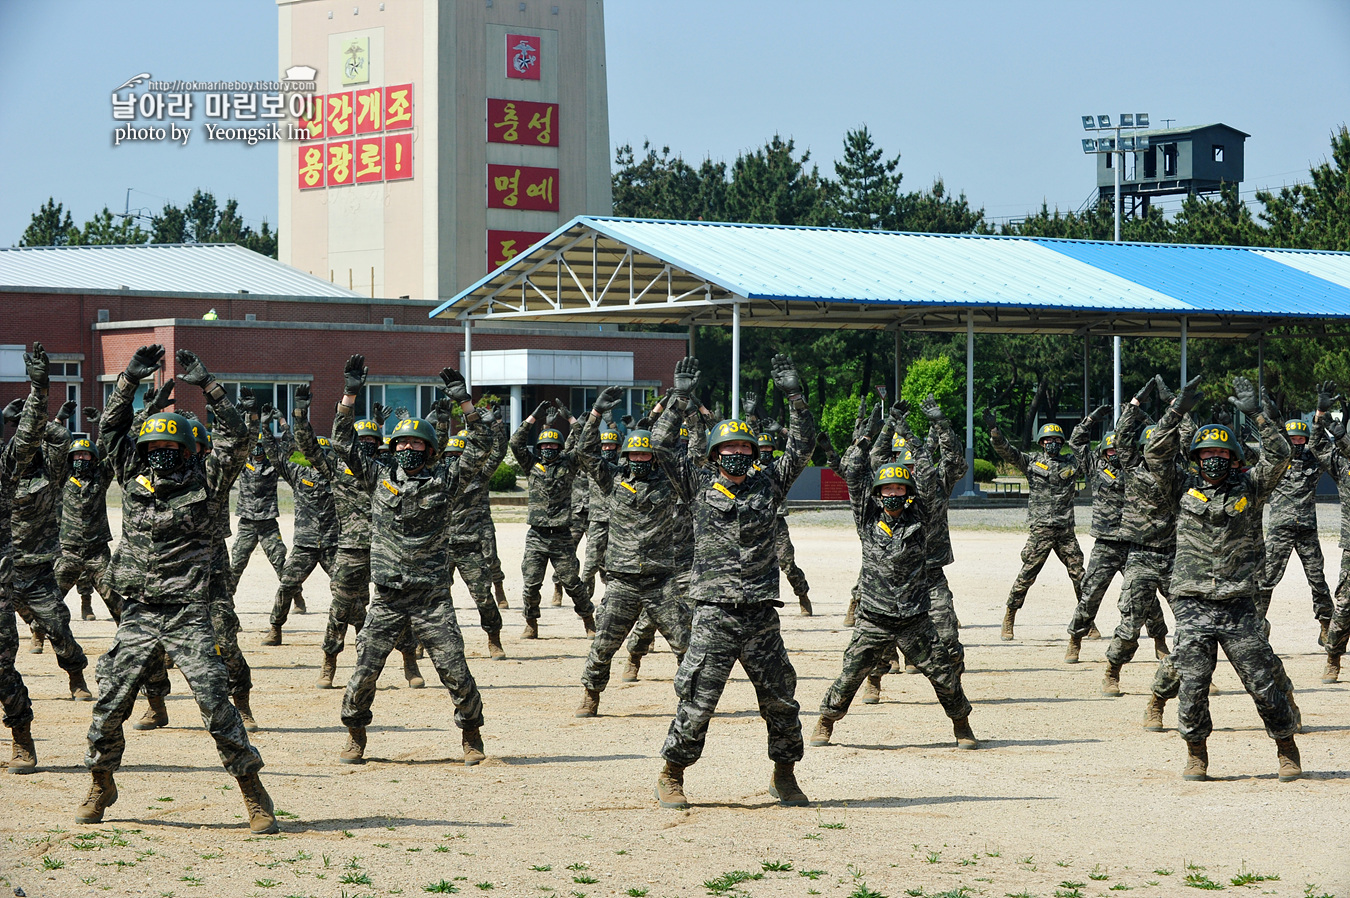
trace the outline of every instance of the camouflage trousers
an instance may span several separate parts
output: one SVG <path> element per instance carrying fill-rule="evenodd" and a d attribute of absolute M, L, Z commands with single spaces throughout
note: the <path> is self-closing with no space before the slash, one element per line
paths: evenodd
<path fill-rule="evenodd" d="M 497 548 L 495 528 L 489 517 L 487 524 L 481 531 L 481 541 L 482 549 L 490 574 L 490 581 L 493 585 L 503 583 L 505 578 Z"/>
<path fill-rule="evenodd" d="M 123 723 L 134 707 L 137 691 L 153 666 L 166 652 L 187 680 L 200 709 L 203 723 L 214 739 L 224 768 L 235 777 L 243 777 L 263 767 L 261 756 L 250 743 L 238 712 L 230 700 L 229 677 L 215 646 L 215 634 L 205 602 L 176 605 L 145 605 L 126 595 L 125 609 L 112 646 L 100 659 L 95 671 L 100 691 L 88 733 L 87 768 L 98 771 L 115 771 L 120 766 L 125 746 Z"/>
<path fill-rule="evenodd" d="M 53 564 L 49 562 L 31 565 L 15 563 L 13 567 L 11 598 L 14 609 L 35 632 L 45 636 L 50 642 L 57 656 L 59 668 L 68 672 L 83 671 L 89 664 L 70 627 L 71 614 L 58 587 Z"/>
<path fill-rule="evenodd" d="M 1021 554 L 1022 566 L 1015 580 L 1007 600 L 1007 607 L 1016 610 L 1023 607 L 1029 588 L 1035 581 L 1052 551 L 1064 563 L 1073 585 L 1076 598 L 1081 597 L 1084 574 L 1084 560 L 1082 552 L 1072 528 L 1057 529 L 1032 529 Z"/>
<path fill-rule="evenodd" d="M 522 566 L 522 574 L 524 582 L 524 618 L 530 622 L 540 618 L 540 589 L 543 582 L 546 565 L 552 561 L 562 589 L 572 598 L 577 615 L 593 614 L 594 607 L 579 577 L 579 567 L 570 531 L 566 527 L 548 528 L 531 526 L 527 529 Z"/>
<path fill-rule="evenodd" d="M 668 582 L 674 578 L 672 574 L 645 575 L 614 573 L 608 579 L 605 598 L 597 613 L 596 630 L 582 678 L 582 684 L 588 689 L 598 692 L 605 690 L 610 677 L 612 660 L 641 613 L 647 614 L 678 656 L 683 656 L 689 644 L 689 620 L 668 588 Z"/>
<path fill-rule="evenodd" d="M 327 655 L 337 655 L 344 649 L 347 626 L 359 632 L 363 625 L 369 600 L 370 560 L 368 549 L 340 548 L 336 551 L 330 575 L 330 591 L 332 596 L 322 650 Z"/>
<path fill-rule="evenodd" d="M 768 728 L 768 757 L 776 762 L 798 762 L 803 756 L 803 740 L 795 692 L 797 677 L 783 642 L 776 603 L 767 601 L 743 606 L 700 604 L 694 608 L 689 647 L 675 677 L 674 685 L 679 703 L 661 752 L 665 760 L 684 767 L 694 764 L 702 754 L 709 725 L 734 664 L 738 661 L 756 690 L 760 714 Z"/>
<path fill-rule="evenodd" d="M 16 668 L 16 661 L 19 642 L 14 612 L 10 599 L 12 583 L 12 572 L 7 548 L 0 551 L 0 702 L 4 712 L 3 725 L 12 728 L 31 722 L 33 716 L 31 702 L 26 686 Z"/>
<path fill-rule="evenodd" d="M 1272 529 L 1266 537 L 1265 565 L 1257 603 L 1258 610 L 1263 618 L 1267 617 L 1273 591 L 1284 576 L 1291 555 L 1296 551 L 1301 562 L 1312 593 L 1312 600 L 1315 619 L 1324 623 L 1331 619 L 1334 605 L 1324 571 L 1324 558 L 1315 528 L 1297 529 L 1280 527 Z M 1336 590 L 1342 591 L 1339 582 Z"/>
<path fill-rule="evenodd" d="M 1227 601 L 1213 601 L 1195 596 L 1178 596 L 1171 601 L 1177 625 L 1176 641 L 1170 665 L 1160 665 L 1153 690 L 1164 697 L 1170 690 L 1165 671 L 1170 666 L 1175 672 L 1179 702 L 1179 733 L 1186 742 L 1200 742 L 1206 740 L 1213 728 L 1209 705 L 1209 687 L 1217 661 L 1217 649 L 1222 647 L 1247 692 L 1253 699 L 1270 738 L 1285 739 L 1296 732 L 1296 718 L 1286 690 L 1292 688 L 1283 666 L 1268 642 L 1253 599 L 1244 598 Z"/>
<path fill-rule="evenodd" d="M 231 558 L 231 578 L 230 591 L 234 592 L 256 546 L 261 545 L 278 578 L 283 574 L 287 550 L 280 534 L 278 523 L 275 519 L 263 519 L 257 520 L 240 518 L 234 540 Z"/>
<path fill-rule="evenodd" d="M 947 715 L 953 719 L 968 717 L 971 707 L 962 688 L 957 660 L 942 642 L 930 615 L 922 614 L 907 618 L 885 618 L 859 609 L 848 647 L 844 651 L 842 671 L 822 700 L 820 715 L 835 722 L 845 716 L 853 699 L 864 680 L 873 673 L 882 657 L 898 648 L 929 680 Z"/>
<path fill-rule="evenodd" d="M 107 544 L 96 544 L 83 547 L 63 547 L 54 568 L 58 591 L 64 599 L 72 587 L 76 588 L 82 600 L 89 599 L 96 590 L 115 621 L 120 617 L 120 599 L 107 583 L 111 558 Z"/>
<path fill-rule="evenodd" d="M 804 574 L 795 562 L 795 549 L 792 542 L 786 517 L 780 515 L 776 519 L 774 538 L 774 546 L 780 570 L 787 578 L 796 596 L 806 596 L 809 591 L 809 585 Z"/>
<path fill-rule="evenodd" d="M 1346 651 L 1347 643 L 1350 639 L 1350 550 L 1342 550 L 1340 569 L 1333 611 L 1329 626 L 1326 648 L 1329 655 L 1340 656 Z"/>
<path fill-rule="evenodd" d="M 572 552 L 575 557 L 582 539 L 587 536 L 589 524 L 589 517 L 587 509 L 573 509 L 571 523 L 568 529 L 571 541 Z M 562 580 L 556 560 L 553 565 L 553 571 L 552 582 L 557 586 L 562 586 Z"/>
<path fill-rule="evenodd" d="M 465 583 L 478 612 L 481 627 L 487 634 L 498 634 L 502 627 L 502 616 L 492 593 L 491 575 L 486 556 L 480 541 L 451 543 L 449 549 L 451 581 L 457 571 Z"/>
<path fill-rule="evenodd" d="M 686 630 L 689 628 L 693 610 L 689 600 L 690 585 L 692 578 L 692 556 L 686 562 L 682 559 L 677 559 L 677 571 L 666 582 L 667 602 L 673 602 L 679 611 Z M 643 607 L 632 630 L 627 647 L 630 656 L 641 658 L 653 649 L 657 627 L 646 608 Z"/>
<path fill-rule="evenodd" d="M 232 696 L 246 695 L 252 690 L 251 670 L 239 646 L 238 637 L 241 625 L 234 607 L 229 574 L 229 557 L 222 540 L 216 540 L 213 548 L 207 610 L 212 627 L 215 651 L 225 665 L 229 683 L 229 691 Z M 163 651 L 156 662 L 152 662 L 147 672 L 144 691 L 147 696 L 166 696 L 172 691 Z"/>
<path fill-rule="evenodd" d="M 1082 582 L 1081 595 L 1068 629 L 1069 635 L 1084 638 L 1093 626 L 1102 601 L 1113 577 L 1124 570 L 1130 548 L 1129 541 L 1102 538 L 1095 541 Z"/>
<path fill-rule="evenodd" d="M 954 607 L 954 597 L 942 567 L 929 567 L 929 589 L 930 607 L 929 616 L 934 625 L 938 637 L 960 669 L 964 669 L 964 648 L 959 637 L 959 623 Z"/>
<path fill-rule="evenodd" d="M 1120 620 L 1105 653 L 1108 661 L 1113 664 L 1122 665 L 1130 662 L 1138 649 L 1141 630 L 1145 630 L 1150 637 L 1164 636 L 1169 632 L 1158 596 L 1168 596 L 1173 568 L 1174 548 L 1160 549 L 1132 543 L 1124 569 L 1124 580 L 1118 602 Z"/>
<path fill-rule="evenodd" d="M 388 657 L 409 628 L 413 638 L 424 646 L 443 684 L 450 693 L 455 708 L 454 721 L 459 728 L 478 727 L 483 724 L 482 699 L 466 660 L 463 640 L 447 590 L 441 589 L 396 589 L 377 585 L 375 598 L 371 601 L 364 624 L 356 637 L 357 661 L 344 693 L 341 714 L 342 723 L 349 727 L 369 725 L 373 716 L 371 710 L 378 680 Z"/>
<path fill-rule="evenodd" d="M 586 550 L 580 576 L 589 596 L 593 598 L 595 589 L 595 580 L 598 573 L 603 581 L 607 582 L 603 566 L 608 544 L 609 522 L 591 519 L 588 525 L 586 539 Z"/>
<path fill-rule="evenodd" d="M 317 566 L 321 566 L 330 579 L 334 569 L 334 562 L 337 550 L 333 547 L 324 548 L 294 545 L 291 549 L 285 561 L 270 617 L 270 624 L 278 627 L 286 623 L 294 600 L 303 596 L 302 590 L 303 584 Z"/>

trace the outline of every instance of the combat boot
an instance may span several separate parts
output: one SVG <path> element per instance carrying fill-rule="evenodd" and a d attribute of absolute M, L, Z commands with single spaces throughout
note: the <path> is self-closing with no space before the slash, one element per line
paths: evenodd
<path fill-rule="evenodd" d="M 7 771 L 12 774 L 24 774 L 32 772 L 36 768 L 37 762 L 35 746 L 31 734 L 31 721 L 20 725 L 14 726 L 11 731 L 12 745 L 12 755 Z"/>
<path fill-rule="evenodd" d="M 684 792 L 684 766 L 667 761 L 658 776 L 655 792 L 660 808 L 687 810 L 689 805 Z"/>
<path fill-rule="evenodd" d="M 1171 654 L 1164 635 L 1153 636 L 1155 648 L 1155 655 L 1157 660 L 1161 660 Z"/>
<path fill-rule="evenodd" d="M 780 806 L 789 807 L 807 807 L 810 802 L 800 788 L 795 778 L 793 762 L 775 762 L 769 788 L 770 795 L 779 801 Z"/>
<path fill-rule="evenodd" d="M 584 688 L 584 695 L 580 704 L 573 715 L 578 718 L 589 718 L 598 716 L 598 708 L 600 697 L 600 693 L 589 688 Z"/>
<path fill-rule="evenodd" d="M 237 780 L 248 813 L 250 830 L 254 834 L 273 834 L 279 832 L 272 800 L 262 784 L 256 771 L 238 779 Z"/>
<path fill-rule="evenodd" d="M 1143 726 L 1145 730 L 1153 732 L 1160 732 L 1164 730 L 1163 713 L 1167 699 L 1155 695 L 1151 696 L 1145 712 Z"/>
<path fill-rule="evenodd" d="M 44 635 L 39 629 L 33 628 L 31 636 L 31 640 L 29 652 L 32 654 L 42 654 L 44 651 Z"/>
<path fill-rule="evenodd" d="M 509 607 L 508 601 L 505 594 L 502 581 L 494 584 L 494 591 L 497 604 L 500 609 L 505 609 Z"/>
<path fill-rule="evenodd" d="M 336 670 L 337 654 L 332 654 L 324 653 L 324 658 L 318 680 L 316 683 L 316 688 L 323 689 L 332 689 Z"/>
<path fill-rule="evenodd" d="M 133 725 L 134 730 L 150 730 L 167 726 L 169 722 L 164 696 L 147 696 L 147 708 L 141 717 Z"/>
<path fill-rule="evenodd" d="M 833 721 L 821 716 L 818 720 L 809 740 L 810 746 L 825 746 L 830 744 L 834 723 Z"/>
<path fill-rule="evenodd" d="M 1301 761 L 1298 749 L 1293 738 L 1277 740 L 1277 753 L 1279 764 L 1279 771 L 1278 778 L 1280 782 L 1288 782 L 1296 780 L 1302 776 Z"/>
<path fill-rule="evenodd" d="M 1205 741 L 1186 743 L 1188 755 L 1186 764 L 1182 773 L 1183 780 L 1194 781 L 1204 781 L 1208 779 L 1207 775 L 1208 755 Z"/>
<path fill-rule="evenodd" d="M 1322 677 L 1322 682 L 1329 684 L 1338 682 L 1341 665 L 1341 655 L 1328 655 L 1325 668 Z"/>
<path fill-rule="evenodd" d="M 1005 615 L 1002 622 L 1001 637 L 1002 641 L 1010 641 L 1014 639 L 1014 625 L 1016 613 L 1016 609 L 1009 607 L 1005 610 Z"/>
<path fill-rule="evenodd" d="M 282 634 L 280 625 L 272 625 L 265 634 L 261 642 L 262 646 L 280 646 L 282 643 Z"/>
<path fill-rule="evenodd" d="M 476 766 L 485 759 L 484 745 L 479 726 L 465 727 L 462 732 L 463 762 L 466 767 Z"/>
<path fill-rule="evenodd" d="M 1087 638 L 1094 639 L 1102 639 L 1102 634 L 1094 622 L 1090 627 L 1090 628 L 1087 634 Z"/>
<path fill-rule="evenodd" d="M 293 607 L 296 614 L 307 614 L 307 609 L 305 601 L 302 594 L 297 591 L 297 592 L 293 598 Z"/>
<path fill-rule="evenodd" d="M 90 824 L 102 822 L 105 810 L 116 803 L 118 795 L 112 772 L 103 770 L 93 770 L 92 775 L 92 784 L 84 801 L 77 810 L 76 819 L 78 823 Z"/>
<path fill-rule="evenodd" d="M 1116 663 L 1108 662 L 1101 689 L 1102 694 L 1108 696 L 1121 696 L 1120 683 L 1121 665 Z"/>
<path fill-rule="evenodd" d="M 593 614 L 586 614 L 581 616 L 587 638 L 594 638 L 596 634 L 595 620 Z"/>
<path fill-rule="evenodd" d="M 807 617 L 812 616 L 813 610 L 809 597 L 806 593 L 797 594 L 800 610 L 800 615 Z"/>
<path fill-rule="evenodd" d="M 537 621 L 526 619 L 525 626 L 522 635 L 522 639 L 538 639 Z"/>
<path fill-rule="evenodd" d="M 92 621 L 97 619 L 92 608 L 92 596 L 84 593 L 81 597 L 81 618 L 85 621 Z"/>
<path fill-rule="evenodd" d="M 256 732 L 259 728 L 252 714 L 250 704 L 250 696 L 248 691 L 245 691 L 233 696 L 233 702 L 239 714 L 244 727 L 247 732 Z"/>
<path fill-rule="evenodd" d="M 496 630 L 487 633 L 488 650 L 491 660 L 506 660 L 506 655 L 500 641 L 500 630 Z"/>
<path fill-rule="evenodd" d="M 561 606 L 562 602 L 563 593 L 561 585 L 558 583 L 554 583 L 554 589 L 551 604 L 556 607 Z"/>
<path fill-rule="evenodd" d="M 857 596 L 853 595 L 850 600 L 849 604 L 844 617 L 843 626 L 846 628 L 851 628 L 855 626 L 856 620 L 856 613 L 858 602 Z"/>
<path fill-rule="evenodd" d="M 93 701 L 93 696 L 89 689 L 82 671 L 70 671 L 68 674 L 70 692 L 73 700 L 78 701 Z"/>
<path fill-rule="evenodd" d="M 968 716 L 953 720 L 954 733 L 958 749 L 969 750 L 978 749 L 979 745 L 970 726 Z"/>
<path fill-rule="evenodd" d="M 630 653 L 624 669 L 621 675 L 622 682 L 634 682 L 638 681 L 642 656 Z"/>
<path fill-rule="evenodd" d="M 878 704 L 880 701 L 881 685 L 881 675 L 869 675 L 863 688 L 861 699 L 862 703 L 867 704 Z"/>
<path fill-rule="evenodd" d="M 340 763 L 351 764 L 366 764 L 364 754 L 367 744 L 367 735 L 364 727 L 348 726 L 348 739 L 338 758 Z"/>
<path fill-rule="evenodd" d="M 409 688 L 419 689 L 425 687 L 425 681 L 420 672 L 414 652 L 403 652 L 403 672 L 404 676 L 407 681 Z"/>
<path fill-rule="evenodd" d="M 1065 662 L 1071 664 L 1079 663 L 1081 647 L 1082 637 L 1077 635 L 1070 635 L 1070 638 L 1065 657 Z"/>

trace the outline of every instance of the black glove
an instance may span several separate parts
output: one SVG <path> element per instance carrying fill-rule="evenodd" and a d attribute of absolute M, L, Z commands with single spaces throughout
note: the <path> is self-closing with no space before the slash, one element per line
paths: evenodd
<path fill-rule="evenodd" d="M 1334 403 L 1338 402 L 1342 399 L 1336 392 L 1336 385 L 1331 380 L 1318 385 L 1318 390 L 1317 411 L 1325 413 L 1330 411 Z"/>
<path fill-rule="evenodd" d="M 1098 423 L 1109 420 L 1108 416 L 1112 409 L 1112 405 L 1104 404 L 1094 410 L 1089 417 L 1095 422 Z M 1135 397 L 1138 398 L 1138 393 Z"/>
<path fill-rule="evenodd" d="M 1142 404 L 1151 392 L 1158 388 L 1159 383 L 1156 377 L 1146 380 L 1136 393 L 1133 398 Z"/>
<path fill-rule="evenodd" d="M 1261 396 L 1261 409 L 1263 414 L 1269 421 L 1276 422 L 1280 421 L 1282 416 L 1279 411 L 1269 393 L 1264 388 L 1260 390 Z"/>
<path fill-rule="evenodd" d="M 626 429 L 629 430 L 634 429 L 635 423 L 633 418 L 631 415 L 625 414 L 620 419 Z"/>
<path fill-rule="evenodd" d="M 263 404 L 261 411 L 261 421 L 264 423 L 282 423 L 282 416 L 278 409 L 270 404 Z"/>
<path fill-rule="evenodd" d="M 1249 379 L 1237 375 L 1233 380 L 1233 393 L 1229 398 L 1229 403 L 1242 413 L 1249 416 L 1255 416 L 1259 410 L 1259 402 L 1256 388 Z"/>
<path fill-rule="evenodd" d="M 893 403 L 890 409 L 890 415 L 892 420 L 898 424 L 902 420 L 906 419 L 910 411 L 910 406 L 907 400 L 900 399 Z"/>
<path fill-rule="evenodd" d="M 353 354 L 347 361 L 344 367 L 344 390 L 346 395 L 356 395 L 364 387 L 369 368 L 365 364 L 364 356 L 360 354 Z"/>
<path fill-rule="evenodd" d="M 615 408 L 624 395 L 624 388 L 616 385 L 604 389 L 598 396 L 592 408 L 601 416 Z"/>
<path fill-rule="evenodd" d="M 450 420 L 452 416 L 452 404 L 450 399 L 444 398 L 435 400 L 432 404 L 432 410 L 438 420 Z"/>
<path fill-rule="evenodd" d="M 743 393 L 741 407 L 742 417 L 746 419 L 757 416 L 759 403 L 759 397 L 754 391 L 747 391 Z"/>
<path fill-rule="evenodd" d="M 1184 414 L 1194 409 L 1204 397 L 1198 385 L 1202 376 L 1198 375 L 1182 386 L 1180 394 L 1175 398 L 1179 411 Z"/>
<path fill-rule="evenodd" d="M 147 386 L 145 405 L 157 412 L 167 407 L 173 401 L 172 396 L 176 382 L 173 378 L 169 378 L 156 390 L 151 386 Z"/>
<path fill-rule="evenodd" d="M 77 403 L 73 400 L 66 400 L 59 409 L 56 416 L 56 421 L 64 426 L 69 420 L 74 413 L 77 407 Z"/>
<path fill-rule="evenodd" d="M 3 414 L 3 422 L 11 427 L 17 426 L 21 416 L 25 399 L 21 398 L 12 401 L 4 407 Z"/>
<path fill-rule="evenodd" d="M 780 392 L 789 397 L 803 394 L 803 388 L 799 372 L 789 356 L 782 354 L 776 354 L 771 361 L 771 372 L 774 385 Z"/>
<path fill-rule="evenodd" d="M 293 406 L 294 412 L 301 413 L 307 413 L 312 401 L 311 387 L 307 384 L 300 384 L 294 389 Z"/>
<path fill-rule="evenodd" d="M 32 351 L 24 353 L 24 360 L 27 377 L 32 384 L 41 387 L 47 387 L 49 383 L 49 358 L 41 343 L 34 341 Z"/>
<path fill-rule="evenodd" d="M 868 421 L 867 432 L 869 439 L 875 439 L 880 432 L 883 426 L 883 402 L 878 402 L 873 408 L 872 413 Z"/>
<path fill-rule="evenodd" d="M 982 413 L 983 423 L 987 431 L 992 431 L 998 428 L 997 420 L 991 411 L 986 409 Z"/>
<path fill-rule="evenodd" d="M 562 401 L 555 398 L 552 402 L 554 407 L 563 419 L 570 420 L 572 416 L 570 410 Z"/>
<path fill-rule="evenodd" d="M 212 380 L 210 373 L 196 354 L 186 349 L 179 349 L 176 353 L 177 362 L 186 370 L 181 376 L 184 381 L 190 384 L 204 389 Z"/>
<path fill-rule="evenodd" d="M 782 425 L 777 421 L 773 419 L 768 419 L 761 422 L 763 431 L 770 434 L 777 434 L 783 429 Z"/>
<path fill-rule="evenodd" d="M 1344 423 L 1330 418 L 1325 418 L 1324 428 L 1326 432 L 1333 441 L 1338 441 L 1346 435 L 1346 427 Z"/>
<path fill-rule="evenodd" d="M 684 357 L 676 365 L 674 375 L 672 392 L 675 398 L 684 399 L 691 399 L 700 377 L 699 363 L 695 357 Z"/>
<path fill-rule="evenodd" d="M 537 422 L 541 421 L 546 410 L 550 410 L 551 406 L 549 402 L 545 401 L 546 402 L 540 402 L 530 417 L 531 417 Z"/>
<path fill-rule="evenodd" d="M 383 429 L 384 424 L 393 414 L 393 408 L 378 403 L 374 403 L 372 409 L 374 419 L 379 427 Z"/>
<path fill-rule="evenodd" d="M 859 410 L 852 433 L 852 440 L 855 442 L 868 438 L 869 410 L 869 403 L 865 395 L 860 399 L 859 406 Z"/>
<path fill-rule="evenodd" d="M 550 406 L 546 414 L 545 422 L 548 427 L 557 428 L 563 419 L 565 420 L 563 413 L 555 407 Z"/>
<path fill-rule="evenodd" d="M 834 450 L 832 442 L 828 434 L 824 431 L 820 431 L 817 436 L 816 443 L 819 449 L 828 457 Z"/>
<path fill-rule="evenodd" d="M 133 355 L 125 370 L 126 376 L 131 380 L 138 383 L 151 375 L 162 367 L 165 351 L 162 345 L 154 344 L 140 347 Z"/>
<path fill-rule="evenodd" d="M 1171 404 L 1176 398 L 1176 394 L 1167 387 L 1160 374 L 1155 375 L 1154 381 L 1158 396 L 1164 403 Z"/>
<path fill-rule="evenodd" d="M 491 406 L 491 413 L 493 421 L 498 422 L 502 422 L 504 419 L 501 405 L 498 403 L 493 403 Z"/>
<path fill-rule="evenodd" d="M 411 416 L 410 412 L 407 407 L 401 406 L 396 408 L 394 413 L 400 421 L 408 420 Z"/>
<path fill-rule="evenodd" d="M 929 393 L 921 403 L 920 407 L 923 414 L 927 417 L 929 421 L 935 423 L 943 419 L 944 415 L 939 404 L 932 393 Z"/>
<path fill-rule="evenodd" d="M 252 415 L 255 411 L 257 407 L 257 401 L 253 392 L 250 388 L 243 386 L 239 386 L 239 400 L 238 407 L 241 414 L 248 416 Z"/>
<path fill-rule="evenodd" d="M 96 408 L 92 407 L 84 407 L 82 410 L 82 415 L 85 420 L 86 427 L 99 420 L 99 414 Z"/>
<path fill-rule="evenodd" d="M 444 384 L 445 391 L 450 400 L 456 404 L 471 401 L 471 396 L 464 376 L 458 371 L 449 367 L 445 367 L 440 371 L 440 376 Z"/>

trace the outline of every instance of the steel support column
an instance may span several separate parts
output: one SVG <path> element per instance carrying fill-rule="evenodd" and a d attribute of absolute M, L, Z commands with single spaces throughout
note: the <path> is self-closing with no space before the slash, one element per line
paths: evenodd
<path fill-rule="evenodd" d="M 956 495 L 962 497 L 984 497 L 975 487 L 973 462 L 974 456 L 974 311 L 967 313 L 966 332 L 966 415 L 965 426 L 966 434 L 965 457 L 967 469 L 966 473 L 956 487 Z"/>
<path fill-rule="evenodd" d="M 740 337 L 740 314 L 741 308 L 739 303 L 733 303 L 732 308 L 732 339 L 730 417 L 737 420 L 740 415 L 740 360 L 741 356 Z"/>

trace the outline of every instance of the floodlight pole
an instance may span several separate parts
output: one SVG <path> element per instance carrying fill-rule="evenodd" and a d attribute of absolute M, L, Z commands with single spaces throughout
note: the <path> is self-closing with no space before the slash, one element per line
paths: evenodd
<path fill-rule="evenodd" d="M 730 417 L 734 419 L 739 419 L 740 413 L 740 361 L 741 357 L 740 334 L 740 303 L 732 303 L 732 339 Z"/>
<path fill-rule="evenodd" d="M 1114 166 L 1114 229 L 1114 242 L 1121 242 L 1121 233 L 1122 199 L 1121 195 L 1122 173 L 1125 156 L 1120 137 L 1121 129 L 1118 124 L 1115 130 L 1115 145 L 1118 157 Z M 1122 394 L 1121 371 L 1121 336 L 1113 336 L 1113 356 L 1114 360 L 1113 393 L 1114 402 L 1112 416 L 1113 427 L 1120 413 Z"/>
<path fill-rule="evenodd" d="M 1188 350 L 1187 346 L 1188 330 L 1188 320 L 1184 315 L 1180 321 L 1180 384 L 1184 386 L 1189 381 L 1188 370 Z"/>
<path fill-rule="evenodd" d="M 463 373 L 467 388 L 472 392 L 473 382 L 472 343 L 472 323 L 471 319 L 466 318 L 464 324 L 464 341 L 465 361 Z"/>
<path fill-rule="evenodd" d="M 973 387 L 974 377 L 974 310 L 967 312 L 966 331 L 966 420 L 965 424 L 966 436 L 965 458 L 967 470 L 957 488 L 959 496 L 965 498 L 983 498 L 983 494 L 975 487 L 973 460 L 974 462 L 974 391 Z"/>

